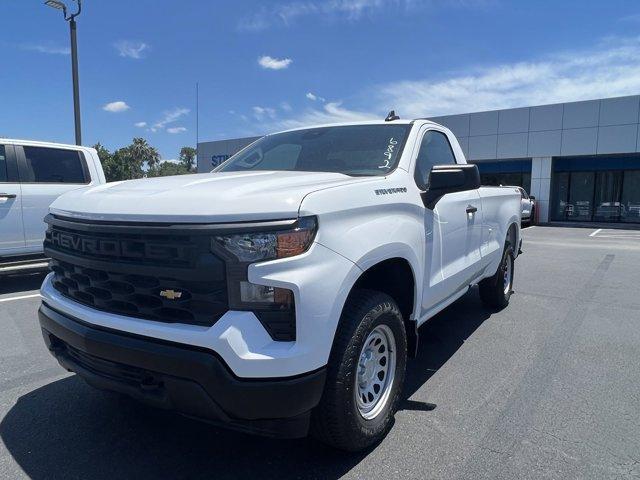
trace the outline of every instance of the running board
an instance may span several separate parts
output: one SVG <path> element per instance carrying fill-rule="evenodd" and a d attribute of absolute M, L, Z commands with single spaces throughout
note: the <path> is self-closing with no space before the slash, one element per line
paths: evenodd
<path fill-rule="evenodd" d="M 24 274 L 45 271 L 49 266 L 49 260 L 40 256 L 39 258 L 34 259 L 0 263 L 0 276 L 18 274 Z"/>

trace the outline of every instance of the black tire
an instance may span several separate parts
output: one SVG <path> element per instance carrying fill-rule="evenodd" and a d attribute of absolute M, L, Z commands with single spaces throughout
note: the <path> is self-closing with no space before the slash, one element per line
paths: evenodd
<path fill-rule="evenodd" d="M 481 300 L 486 307 L 493 309 L 503 309 L 508 305 L 510 297 L 513 292 L 512 288 L 514 275 L 514 251 L 512 245 L 507 241 L 505 246 L 500 264 L 495 274 L 491 277 L 482 280 L 479 284 L 479 291 Z M 505 273 L 510 266 L 509 284 L 507 289 L 505 283 Z"/>
<path fill-rule="evenodd" d="M 407 338 L 402 315 L 395 301 L 389 295 L 369 290 L 356 290 L 350 294 L 341 317 L 327 367 L 327 380 L 321 401 L 312 414 L 311 429 L 312 436 L 324 443 L 339 449 L 349 451 L 361 451 L 376 444 L 383 439 L 392 427 L 403 387 L 407 357 Z M 388 395 L 383 407 L 374 418 L 365 419 L 358 407 L 356 384 L 359 366 L 360 354 L 366 341 L 371 333 L 380 329 L 391 330 L 395 343 L 395 366 L 389 385 Z"/>

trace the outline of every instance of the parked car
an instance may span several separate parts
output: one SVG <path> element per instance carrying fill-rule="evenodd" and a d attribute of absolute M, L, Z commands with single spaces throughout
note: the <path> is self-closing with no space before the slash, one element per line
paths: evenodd
<path fill-rule="evenodd" d="M 626 209 L 626 218 L 636 218 L 640 217 L 640 203 L 636 203 L 628 202 Z"/>
<path fill-rule="evenodd" d="M 535 197 L 529 195 L 524 188 L 520 187 L 516 187 L 520 193 L 521 197 L 521 220 L 523 224 L 531 225 L 535 220 Z"/>
<path fill-rule="evenodd" d="M 478 284 L 482 302 L 493 310 L 507 307 L 512 290 L 514 263 L 520 247 L 521 193 L 513 187 L 481 187 L 477 166 L 467 164 L 456 138 L 446 127 L 424 120 L 406 121 L 388 117 L 388 121 L 340 124 L 286 131 L 261 138 L 207 174 L 137 180 L 68 192 L 51 205 L 44 251 L 52 258 L 52 271 L 44 281 L 39 316 L 46 345 L 64 368 L 75 372 L 95 387 L 123 393 L 149 404 L 238 429 L 274 436 L 302 437 L 310 431 L 320 440 L 343 450 L 362 450 L 381 440 L 389 432 L 401 398 L 407 362 L 418 346 L 418 327 Z"/>
<path fill-rule="evenodd" d="M 48 264 L 43 255 L 43 243 L 46 227 L 44 219 L 52 202 L 63 193 L 85 186 L 95 186 L 105 183 L 105 177 L 95 149 L 68 145 L 20 140 L 0 139 L 0 274 L 20 273 L 45 268 Z"/>
<path fill-rule="evenodd" d="M 595 216 L 595 220 L 600 221 L 619 221 L 627 216 L 627 214 L 625 206 L 619 202 L 602 202 L 597 206 Z"/>

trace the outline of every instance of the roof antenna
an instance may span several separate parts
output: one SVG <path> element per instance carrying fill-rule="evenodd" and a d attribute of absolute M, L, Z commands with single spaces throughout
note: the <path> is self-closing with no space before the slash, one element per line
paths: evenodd
<path fill-rule="evenodd" d="M 395 110 L 391 110 L 385 119 L 386 122 L 397 120 L 401 119 L 400 118 L 399 116 L 395 114 Z"/>

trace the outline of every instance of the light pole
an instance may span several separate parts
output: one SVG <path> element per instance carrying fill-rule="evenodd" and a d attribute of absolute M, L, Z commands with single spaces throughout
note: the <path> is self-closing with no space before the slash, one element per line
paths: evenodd
<path fill-rule="evenodd" d="M 80 107 L 79 89 L 78 68 L 76 25 L 75 17 L 81 13 L 81 0 L 71 0 L 78 4 L 76 13 L 68 15 L 66 5 L 62 1 L 56 0 L 46 0 L 44 4 L 58 10 L 62 10 L 65 20 L 69 22 L 70 28 L 71 51 L 72 61 L 73 98 L 74 104 L 75 136 L 76 144 L 81 146 L 81 130 Z"/>

